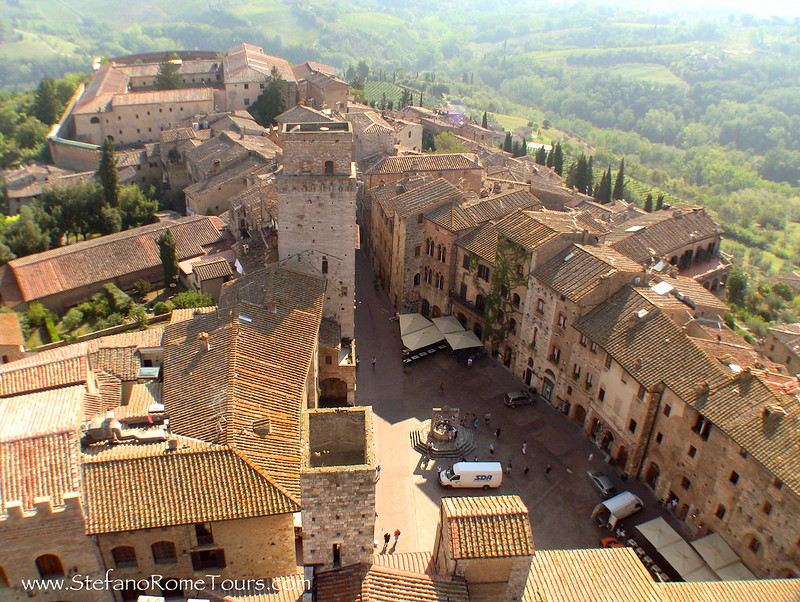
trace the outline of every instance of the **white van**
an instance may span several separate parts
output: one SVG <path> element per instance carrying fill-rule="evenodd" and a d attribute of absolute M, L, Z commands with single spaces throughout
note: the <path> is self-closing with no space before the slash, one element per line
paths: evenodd
<path fill-rule="evenodd" d="M 440 484 L 447 488 L 481 488 L 486 489 L 499 487 L 502 482 L 502 468 L 500 462 L 458 462 L 448 469 L 442 471 L 439 475 Z"/>
<path fill-rule="evenodd" d="M 639 497 L 627 491 L 625 491 L 597 505 L 593 510 L 592 517 L 598 519 L 600 526 L 604 526 L 613 531 L 619 521 L 639 511 L 643 508 L 643 502 Z"/>

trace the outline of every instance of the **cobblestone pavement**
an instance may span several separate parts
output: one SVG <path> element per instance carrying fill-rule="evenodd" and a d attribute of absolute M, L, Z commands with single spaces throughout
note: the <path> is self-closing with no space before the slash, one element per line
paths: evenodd
<path fill-rule="evenodd" d="M 373 406 L 377 462 L 382 466 L 377 487 L 375 540 L 383 544 L 383 534 L 400 528 L 401 536 L 396 551 L 432 550 L 442 496 L 515 494 L 521 496 L 530 511 L 536 549 L 597 548 L 601 538 L 611 535 L 590 518 L 593 507 L 601 501 L 585 476 L 589 467 L 607 472 L 620 490 L 629 489 L 641 497 L 646 509 L 625 522 L 636 524 L 661 513 L 651 492 L 643 484 L 633 481 L 622 483 L 600 453 L 574 423 L 545 403 L 508 409 L 502 404 L 502 393 L 524 387 L 505 367 L 487 356 L 479 360 L 470 369 L 460 365 L 447 351 L 414 363 L 409 374 L 402 371 L 399 325 L 390 319 L 394 313 L 383 291 L 376 290 L 367 257 L 359 251 L 356 259 L 357 275 L 356 336 L 357 352 L 362 360 L 357 379 L 356 404 Z M 431 409 L 446 404 L 479 417 L 476 452 L 480 461 L 490 461 L 489 443 L 495 444 L 494 458 L 506 466 L 510 460 L 514 468 L 501 487 L 487 492 L 477 489 L 444 490 L 437 481 L 437 462 L 422 470 L 420 454 L 411 448 L 410 432 L 431 416 Z M 484 413 L 492 413 L 490 425 L 484 424 Z M 454 460 L 442 460 L 438 464 L 447 468 Z M 553 466 L 549 477 L 545 477 L 545 466 Z M 522 455 L 522 442 L 527 441 L 527 454 Z M 373 370 L 370 360 L 374 355 L 378 362 Z M 439 383 L 445 382 L 444 394 L 439 393 Z M 495 439 L 494 432 L 499 426 L 502 435 Z M 594 452 L 590 467 L 589 452 Z M 522 474 L 527 464 L 530 473 Z"/>

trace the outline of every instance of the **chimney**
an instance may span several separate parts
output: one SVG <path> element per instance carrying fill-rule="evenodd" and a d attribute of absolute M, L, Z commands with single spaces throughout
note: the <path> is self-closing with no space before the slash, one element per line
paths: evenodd
<path fill-rule="evenodd" d="M 707 395 L 710 391 L 710 387 L 708 382 L 704 382 L 697 386 L 697 396 L 699 397 L 705 395 Z"/>
<path fill-rule="evenodd" d="M 200 350 L 204 352 L 208 352 L 211 348 L 208 333 L 204 332 L 198 333 L 198 339 L 200 342 Z"/>

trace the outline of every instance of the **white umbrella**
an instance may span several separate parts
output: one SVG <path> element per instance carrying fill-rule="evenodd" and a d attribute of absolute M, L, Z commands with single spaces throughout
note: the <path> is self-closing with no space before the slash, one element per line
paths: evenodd
<path fill-rule="evenodd" d="M 443 335 L 453 350 L 468 349 L 468 348 L 481 347 L 482 343 L 478 337 L 471 331 L 464 331 L 456 333 L 450 333 Z"/>
<path fill-rule="evenodd" d="M 737 581 L 756 580 L 755 575 L 751 572 L 740 562 L 737 562 L 730 565 L 714 570 L 719 577 L 719 578 L 725 581 Z"/>
<path fill-rule="evenodd" d="M 658 548 L 658 551 L 661 555 L 674 569 L 683 578 L 690 573 L 706 565 L 702 559 L 686 542 L 681 540 L 662 548 Z"/>
<path fill-rule="evenodd" d="M 721 537 L 718 533 L 714 533 L 691 542 L 691 544 L 712 569 L 716 570 L 740 561 L 739 557 Z"/>
<path fill-rule="evenodd" d="M 442 334 L 461 332 L 465 330 L 459 321 L 454 316 L 445 316 L 443 317 L 433 318 L 433 322 Z"/>
<path fill-rule="evenodd" d="M 684 580 L 688 582 L 702 582 L 721 581 L 717 575 L 711 568 L 704 564 L 702 567 L 683 576 Z"/>
<path fill-rule="evenodd" d="M 402 337 L 419 330 L 432 326 L 433 323 L 418 313 L 413 313 L 409 314 L 403 314 L 399 316 L 399 321 L 401 336 Z"/>
<path fill-rule="evenodd" d="M 430 346 L 444 339 L 444 335 L 441 334 L 435 326 L 431 325 L 429 327 L 413 332 L 402 337 L 403 345 L 411 351 Z"/>
<path fill-rule="evenodd" d="M 636 525 L 636 529 L 656 548 L 658 549 L 681 540 L 683 538 L 661 517 Z"/>

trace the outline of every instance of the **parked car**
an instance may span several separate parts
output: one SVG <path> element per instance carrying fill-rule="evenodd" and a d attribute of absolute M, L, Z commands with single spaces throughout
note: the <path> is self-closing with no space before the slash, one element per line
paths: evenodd
<path fill-rule="evenodd" d="M 535 401 L 535 397 L 530 391 L 514 391 L 512 392 L 507 392 L 504 396 L 504 404 L 508 407 L 513 408 L 519 405 L 532 405 Z"/>
<path fill-rule="evenodd" d="M 616 489 L 608 476 L 599 471 L 587 471 L 587 476 L 589 477 L 590 481 L 604 499 L 608 498 L 616 494 Z"/>
<path fill-rule="evenodd" d="M 625 544 L 621 543 L 617 538 L 613 537 L 608 537 L 601 540 L 601 544 L 602 548 L 622 548 L 626 547 Z"/>

